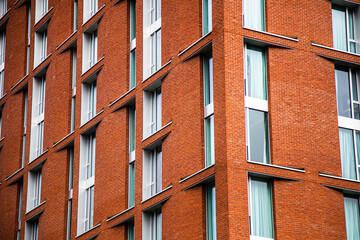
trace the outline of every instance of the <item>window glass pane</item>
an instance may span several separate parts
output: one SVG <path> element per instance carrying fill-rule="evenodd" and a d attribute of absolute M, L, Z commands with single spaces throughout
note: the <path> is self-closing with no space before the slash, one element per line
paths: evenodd
<path fill-rule="evenodd" d="M 75 101 L 75 97 L 73 97 L 71 103 L 71 132 L 74 131 L 75 125 L 75 106 L 76 102 Z"/>
<path fill-rule="evenodd" d="M 207 220 L 207 240 L 215 240 L 216 238 L 216 209 L 215 190 L 215 184 L 213 183 L 209 185 L 208 185 L 206 190 L 207 190 L 206 194 L 207 214 L 206 212 Z"/>
<path fill-rule="evenodd" d="M 267 100 L 267 90 L 266 75 L 266 71 L 265 50 L 264 49 L 252 46 L 247 46 L 247 67 L 246 96 Z"/>
<path fill-rule="evenodd" d="M 156 192 L 160 192 L 162 189 L 162 153 L 161 148 L 158 148 L 156 151 Z"/>
<path fill-rule="evenodd" d="M 205 91 L 204 89 L 205 101 L 205 106 L 213 102 L 213 60 L 211 55 L 208 55 L 204 57 L 204 83 Z"/>
<path fill-rule="evenodd" d="M 357 156 L 358 163 L 360 166 L 360 133 L 359 131 L 355 131 L 356 140 L 356 144 Z M 360 176 L 359 177 L 360 179 Z"/>
<path fill-rule="evenodd" d="M 69 153 L 69 190 L 73 189 L 73 176 L 74 160 L 74 149 L 72 148 L 70 148 Z"/>
<path fill-rule="evenodd" d="M 352 118 L 351 111 L 351 104 L 349 80 L 349 75 L 348 71 L 341 70 L 339 69 L 335 69 L 336 86 L 337 100 L 338 115 L 340 116 Z"/>
<path fill-rule="evenodd" d="M 161 88 L 158 88 L 156 91 L 156 130 L 159 130 L 161 127 L 162 118 L 161 113 L 161 99 L 162 95 L 161 92 Z"/>
<path fill-rule="evenodd" d="M 346 226 L 347 240 L 353 240 L 360 239 L 360 223 L 359 204 L 359 200 L 358 198 L 344 197 L 345 218 L 346 222 Z"/>
<path fill-rule="evenodd" d="M 346 129 L 340 128 L 339 129 L 340 150 L 341 156 L 342 174 L 343 178 L 356 179 L 355 157 L 354 146 L 353 132 L 354 131 Z"/>
<path fill-rule="evenodd" d="M 128 228 L 128 240 L 134 240 L 134 223 L 132 222 L 133 223 L 129 223 Z"/>
<path fill-rule="evenodd" d="M 349 39 L 355 40 L 354 39 L 354 26 L 353 11 L 349 9 L 348 12 L 348 17 L 349 33 Z"/>
<path fill-rule="evenodd" d="M 353 99 L 354 101 L 358 101 L 358 87 L 356 75 L 356 71 L 355 70 L 351 70 L 351 75 L 352 89 Z"/>
<path fill-rule="evenodd" d="M 211 116 L 205 119 L 205 152 L 206 162 L 206 166 L 210 166 L 210 165 L 214 164 L 215 160 L 214 147 L 214 115 L 211 115 Z"/>
<path fill-rule="evenodd" d="M 252 177 L 251 182 L 251 225 L 251 235 L 270 238 L 274 238 L 273 229 L 273 215 L 272 211 L 271 188 L 271 184 L 266 181 L 254 179 Z"/>
<path fill-rule="evenodd" d="M 130 40 L 132 40 L 136 38 L 136 0 L 131 0 L 130 3 Z"/>
<path fill-rule="evenodd" d="M 267 113 L 265 112 L 249 109 L 249 122 L 248 124 L 250 137 L 249 138 L 249 143 L 250 153 L 249 160 L 252 161 L 265 163 L 269 163 L 269 147 L 268 138 L 269 140 L 268 131 L 268 124 Z"/>
<path fill-rule="evenodd" d="M 345 8 L 339 6 L 333 5 L 332 10 L 332 14 L 333 34 L 333 40 L 334 48 L 341 50 L 347 51 L 347 44 L 346 23 L 346 19 Z"/>
<path fill-rule="evenodd" d="M 129 165 L 129 207 L 130 207 L 134 206 L 135 194 L 135 162 L 134 162 L 130 164 Z"/>
<path fill-rule="evenodd" d="M 265 17 L 264 0 L 246 0 L 244 5 L 245 9 L 245 16 L 244 23 L 246 27 L 258 30 L 265 31 Z"/>
<path fill-rule="evenodd" d="M 161 29 L 156 32 L 156 70 L 160 69 L 161 65 Z"/>
<path fill-rule="evenodd" d="M 129 133 L 130 143 L 129 147 L 130 153 L 134 151 L 135 149 L 135 110 L 134 106 L 131 106 L 129 109 Z"/>
<path fill-rule="evenodd" d="M 134 88 L 136 83 L 136 50 L 134 50 L 130 52 L 130 89 Z"/>

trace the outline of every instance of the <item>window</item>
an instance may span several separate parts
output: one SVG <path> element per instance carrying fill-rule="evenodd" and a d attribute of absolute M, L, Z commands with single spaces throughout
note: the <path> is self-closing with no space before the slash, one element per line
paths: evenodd
<path fill-rule="evenodd" d="M 75 148 L 71 147 L 69 149 L 69 196 L 68 203 L 67 222 L 67 226 L 66 239 L 69 240 L 71 239 L 71 224 L 72 216 L 71 218 L 72 210 L 72 203 L 73 185 L 73 178 L 74 160 L 74 149 Z"/>
<path fill-rule="evenodd" d="M 74 0 L 74 12 L 73 27 L 74 31 L 77 31 L 78 15 L 78 1 L 76 0 Z"/>
<path fill-rule="evenodd" d="M 83 73 L 87 70 L 89 69 L 96 64 L 97 60 L 97 41 L 98 37 L 97 34 L 97 30 L 95 30 L 91 32 L 85 32 L 83 35 L 83 64 L 82 71 Z"/>
<path fill-rule="evenodd" d="M 250 223 L 250 239 L 258 240 L 274 239 L 273 218 L 271 184 L 268 180 L 251 177 L 249 179 L 249 194 L 250 216 L 249 215 Z"/>
<path fill-rule="evenodd" d="M 143 199 L 146 199 L 152 196 L 153 196 L 162 190 L 162 149 L 160 145 L 159 147 L 149 150 L 144 150 L 144 154 L 143 175 Z"/>
<path fill-rule="evenodd" d="M 213 60 L 211 54 L 204 55 L 204 62 L 203 60 L 204 65 L 203 70 L 204 68 L 204 111 L 205 141 L 205 166 L 209 166 L 215 163 L 214 142 L 214 116 L 213 93 Z"/>
<path fill-rule="evenodd" d="M 143 239 L 146 240 L 161 240 L 162 238 L 162 214 L 161 207 L 157 209 L 152 211 L 146 212 L 143 213 Z"/>
<path fill-rule="evenodd" d="M 161 121 L 162 116 L 161 115 L 162 111 L 161 110 L 161 100 L 162 96 L 161 87 L 161 81 L 159 78 L 159 81 L 157 81 L 144 90 L 144 127 L 143 129 L 144 133 L 144 137 L 146 137 L 156 132 L 161 129 L 162 126 Z"/>
<path fill-rule="evenodd" d="M 98 0 L 87 0 L 83 1 L 83 21 L 84 23 L 89 19 L 97 12 L 98 8 Z"/>
<path fill-rule="evenodd" d="M 7 0 L 0 0 L 0 18 L 6 14 L 7 12 Z"/>
<path fill-rule="evenodd" d="M 28 221 L 27 220 L 26 227 L 26 231 L 25 240 L 38 240 L 38 235 L 39 219 L 34 219 L 36 220 Z"/>
<path fill-rule="evenodd" d="M 144 2 L 143 22 L 144 32 L 144 49 L 145 49 L 143 58 L 144 62 L 143 67 L 144 65 L 143 74 L 145 79 L 155 72 L 160 69 L 161 65 L 161 0 L 151 0 Z"/>
<path fill-rule="evenodd" d="M 43 147 L 44 125 L 44 120 L 45 98 L 45 83 L 46 81 L 45 76 L 45 72 L 44 75 L 38 77 L 34 77 L 33 82 L 33 86 L 32 109 L 31 136 L 30 147 L 30 162 L 39 156 L 43 153 Z"/>
<path fill-rule="evenodd" d="M 5 60 L 5 55 L 6 39 L 6 35 L 5 30 L 1 31 L 0 32 L 0 98 L 3 96 L 4 92 L 4 78 Z"/>
<path fill-rule="evenodd" d="M 212 0 L 202 0 L 202 13 L 203 31 L 203 35 L 205 35 L 210 32 L 212 31 Z"/>
<path fill-rule="evenodd" d="M 135 231 L 134 226 L 134 222 L 132 222 L 127 225 L 128 233 L 128 238 L 126 239 L 130 240 L 134 240 L 135 238 L 135 234 L 134 229 Z"/>
<path fill-rule="evenodd" d="M 34 68 L 47 58 L 47 29 L 43 29 L 45 30 L 40 30 L 35 32 L 35 41 L 34 60 Z"/>
<path fill-rule="evenodd" d="M 26 132 L 27 116 L 28 98 L 28 92 L 26 89 L 24 92 L 24 114 L 23 125 L 24 129 L 23 133 L 22 150 L 22 158 L 21 167 L 24 167 L 25 160 L 26 146 Z"/>
<path fill-rule="evenodd" d="M 243 9 L 244 18 L 243 16 L 244 23 L 243 23 L 245 27 L 261 31 L 265 31 L 265 0 L 245 0 L 243 5 L 244 11 Z"/>
<path fill-rule="evenodd" d="M 128 175 L 129 179 L 128 180 L 129 184 L 128 205 L 130 207 L 134 206 L 135 196 L 135 106 L 130 106 L 129 109 L 129 171 Z"/>
<path fill-rule="evenodd" d="M 246 74 L 245 85 L 245 99 L 246 127 L 247 159 L 250 161 L 265 163 L 270 163 L 269 135 L 268 124 L 268 114 L 267 91 L 266 66 L 265 49 L 253 46 L 246 45 L 245 50 L 246 61 L 245 70 Z"/>
<path fill-rule="evenodd" d="M 76 71 L 77 57 L 77 53 L 76 49 L 73 49 L 72 52 L 72 89 L 71 108 L 71 120 L 70 127 L 71 132 L 73 132 L 75 128 L 75 116 L 76 98 L 75 100 L 76 92 Z"/>
<path fill-rule="evenodd" d="M 17 236 L 17 240 L 20 240 L 21 223 L 22 206 L 23 190 L 23 182 L 21 182 L 23 181 L 19 182 L 19 191 L 18 208 L 18 219 Z"/>
<path fill-rule="evenodd" d="M 215 240 L 216 238 L 216 207 L 215 188 L 215 183 L 212 183 L 206 186 L 206 222 L 207 236 L 207 240 Z"/>
<path fill-rule="evenodd" d="M 359 25 L 360 23 L 359 7 L 356 4 L 352 5 L 346 4 L 351 7 L 340 6 L 333 4 L 332 7 L 332 13 L 333 35 L 333 42 L 334 48 L 345 51 L 348 51 L 354 53 L 359 53 L 360 49 L 358 43 L 356 43 L 357 38 L 356 34 L 360 29 Z"/>
<path fill-rule="evenodd" d="M 28 183 L 27 202 L 27 212 L 35 208 L 40 204 L 41 190 L 42 168 L 40 167 L 33 170 L 29 171 Z"/>
<path fill-rule="evenodd" d="M 134 88 L 136 84 L 136 0 L 131 0 L 130 3 L 130 84 L 129 82 L 130 89 Z"/>
<path fill-rule="evenodd" d="M 2 134 L 1 136 L 2 124 L 2 109 L 0 109 L 0 140 L 1 138 Z"/>
<path fill-rule="evenodd" d="M 30 41 L 31 25 L 31 6 L 32 5 L 28 4 L 27 13 L 27 45 L 27 53 L 26 70 L 26 74 L 29 74 L 30 62 Z"/>
<path fill-rule="evenodd" d="M 87 231 L 93 227 L 94 203 L 94 194 L 95 172 L 95 151 L 96 135 L 94 130 L 92 133 L 86 134 L 81 135 L 80 142 L 80 157 L 79 180 L 78 218 L 77 231 L 78 235 L 86 231 Z"/>
<path fill-rule="evenodd" d="M 344 199 L 345 217 L 346 224 L 347 240 L 353 240 L 360 239 L 360 218 L 359 201 L 359 197 L 350 196 L 344 195 Z"/>
<path fill-rule="evenodd" d="M 93 118 L 96 114 L 96 105 L 97 85 L 96 76 L 92 77 L 86 80 L 82 83 L 82 97 L 81 116 L 81 120 L 82 124 L 83 124 Z"/>
<path fill-rule="evenodd" d="M 36 0 L 36 6 L 35 4 L 36 8 L 35 17 L 35 22 L 37 22 L 47 13 L 48 9 L 48 0 Z"/>
<path fill-rule="evenodd" d="M 336 66 L 335 71 L 337 101 L 338 117 L 339 131 L 340 151 L 341 155 L 342 175 L 344 178 L 360 180 L 360 141 L 360 130 L 359 126 L 360 118 L 360 103 L 359 99 L 360 81 L 359 72 L 354 69 L 344 67 Z"/>

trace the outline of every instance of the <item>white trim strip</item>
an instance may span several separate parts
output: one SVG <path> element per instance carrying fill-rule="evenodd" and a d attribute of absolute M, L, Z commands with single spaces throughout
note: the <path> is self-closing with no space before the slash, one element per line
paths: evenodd
<path fill-rule="evenodd" d="M 305 173 L 305 169 L 301 168 L 290 167 L 277 165 L 271 164 L 262 163 L 258 162 L 250 161 L 248 159 L 247 163 L 255 164 L 260 165 L 261 165 L 269 167 L 277 168 L 286 170 L 298 172 Z"/>
<path fill-rule="evenodd" d="M 214 164 L 211 165 L 200 170 L 192 174 L 180 179 L 179 183 L 181 183 L 201 173 L 214 166 L 216 165 Z"/>
<path fill-rule="evenodd" d="M 108 222 L 121 215 L 135 208 L 134 207 L 134 206 L 131 207 L 121 212 L 110 217 L 107 218 L 109 219 L 105 220 Z"/>
<path fill-rule="evenodd" d="M 258 30 L 245 27 L 243 27 L 243 29 L 252 31 L 268 35 L 284 39 L 296 42 L 300 41 L 297 39 L 299 38 L 293 37 L 292 37 L 276 34 L 264 31 L 262 31 Z"/>

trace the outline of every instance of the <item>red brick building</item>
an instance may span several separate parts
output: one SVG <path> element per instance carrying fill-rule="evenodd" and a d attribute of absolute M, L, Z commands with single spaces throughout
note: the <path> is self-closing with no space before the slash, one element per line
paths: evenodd
<path fill-rule="evenodd" d="M 184 0 L 0 0 L 0 239 L 141 239 L 148 240 L 171 239 L 248 239 L 255 240 L 284 239 L 360 239 L 360 106 L 360 0 L 276 0 L 242 0 L 235 1 L 201 0 L 194 1 Z"/>

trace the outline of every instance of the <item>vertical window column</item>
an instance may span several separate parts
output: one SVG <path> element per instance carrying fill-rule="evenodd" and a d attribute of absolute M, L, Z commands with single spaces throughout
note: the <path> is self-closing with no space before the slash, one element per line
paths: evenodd
<path fill-rule="evenodd" d="M 146 88 L 143 93 L 143 136 L 144 138 L 149 136 L 160 130 L 162 126 L 162 94 L 161 83 L 162 79 L 158 79 L 158 80 Z"/>
<path fill-rule="evenodd" d="M 135 202 L 135 125 L 136 121 L 135 120 L 135 106 L 130 106 L 129 109 L 129 168 L 128 179 L 129 187 L 128 185 L 129 190 L 128 195 L 128 207 L 130 207 L 134 206 Z"/>
<path fill-rule="evenodd" d="M 75 47 L 72 51 L 72 90 L 71 109 L 71 128 L 71 132 L 73 132 L 75 128 L 75 116 L 76 98 L 76 72 L 77 66 L 76 68 L 77 60 L 77 51 Z"/>
<path fill-rule="evenodd" d="M 3 96 L 4 92 L 4 76 L 5 62 L 5 58 L 6 40 L 6 35 L 5 30 L 1 31 L 0 32 L 0 98 Z"/>
<path fill-rule="evenodd" d="M 29 74 L 30 62 L 30 43 L 31 25 L 31 3 L 28 4 L 27 13 L 27 45 L 27 53 L 26 70 L 26 74 Z"/>
<path fill-rule="evenodd" d="M 88 31 L 83 33 L 83 50 L 82 54 L 83 58 L 82 65 L 82 70 L 83 74 L 85 72 L 97 63 L 97 58 L 98 38 L 97 29 L 90 31 Z"/>
<path fill-rule="evenodd" d="M 73 26 L 74 32 L 77 31 L 78 15 L 78 1 L 76 0 L 74 0 L 74 14 L 73 12 L 74 16 L 73 21 Z"/>
<path fill-rule="evenodd" d="M 18 207 L 18 221 L 17 236 L 17 240 L 20 240 L 21 223 L 22 206 L 23 190 L 23 183 L 22 181 L 18 183 L 19 185 L 19 190 Z"/>
<path fill-rule="evenodd" d="M 82 92 L 81 113 L 81 123 L 83 124 L 90 120 L 91 119 L 96 115 L 96 109 L 97 89 L 97 81 L 96 76 L 94 76 L 82 82 Z"/>
<path fill-rule="evenodd" d="M 136 83 L 136 0 L 130 0 L 130 74 L 129 79 L 130 77 L 129 88 L 131 89 L 135 87 Z"/>
<path fill-rule="evenodd" d="M 72 212 L 72 206 L 73 188 L 73 178 L 74 160 L 74 149 L 75 148 L 71 147 L 69 149 L 69 173 L 68 171 L 69 177 L 69 186 L 68 190 L 69 190 L 68 198 L 68 202 L 67 221 L 67 226 L 66 239 L 69 240 L 71 239 L 71 230 Z"/>
<path fill-rule="evenodd" d="M 246 133 L 247 155 L 248 161 L 251 161 L 265 163 L 270 163 L 269 131 L 268 126 L 268 113 L 267 90 L 266 65 L 265 49 L 249 45 L 245 45 L 245 54 L 246 58 L 245 69 L 246 76 L 245 83 L 245 102 L 246 124 Z"/>
<path fill-rule="evenodd" d="M 207 236 L 207 240 L 216 240 L 216 206 L 215 187 L 215 183 L 211 183 L 206 186 L 206 222 Z"/>
<path fill-rule="evenodd" d="M 212 0 L 202 0 L 202 14 L 203 30 L 202 28 L 203 35 L 205 35 L 210 32 L 212 31 Z"/>
<path fill-rule="evenodd" d="M 35 37 L 34 56 L 34 67 L 38 66 L 38 65 L 46 59 L 47 55 L 47 24 L 43 27 L 42 27 L 35 32 Z"/>
<path fill-rule="evenodd" d="M 27 116 L 28 98 L 28 92 L 26 89 L 24 92 L 24 108 L 23 125 L 23 133 L 22 150 L 22 158 L 21 167 L 24 167 L 25 160 L 26 146 L 26 134 Z"/>
<path fill-rule="evenodd" d="M 42 174 L 42 170 L 41 166 L 37 167 L 36 168 L 29 171 L 28 180 L 27 203 L 27 212 L 35 208 L 40 205 L 41 191 Z"/>
<path fill-rule="evenodd" d="M 203 66 L 204 72 L 204 113 L 205 147 L 205 167 L 210 166 L 215 163 L 214 136 L 214 115 L 213 92 L 213 59 L 211 53 L 204 56 L 204 62 L 203 60 L 204 68 Z"/>

